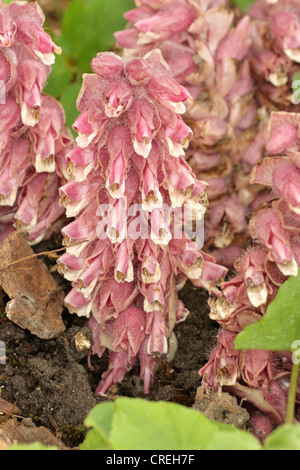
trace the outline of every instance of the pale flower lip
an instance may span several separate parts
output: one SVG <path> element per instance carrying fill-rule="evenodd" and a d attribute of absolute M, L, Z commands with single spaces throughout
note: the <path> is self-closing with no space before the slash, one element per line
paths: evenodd
<path fill-rule="evenodd" d="M 250 284 L 248 283 L 247 291 L 249 299 L 254 307 L 259 307 L 266 304 L 268 296 L 268 292 L 267 287 L 265 283 L 261 285 L 257 286 L 252 283 Z"/>

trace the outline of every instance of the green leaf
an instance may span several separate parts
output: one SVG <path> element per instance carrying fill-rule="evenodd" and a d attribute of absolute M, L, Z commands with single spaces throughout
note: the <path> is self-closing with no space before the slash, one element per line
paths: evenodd
<path fill-rule="evenodd" d="M 271 435 L 267 437 L 264 443 L 264 450 L 300 450 L 300 424 L 296 424 L 294 425 L 284 425 L 276 429 Z"/>
<path fill-rule="evenodd" d="M 62 46 L 65 53 L 74 60 L 76 60 L 78 68 L 82 72 L 90 72 L 90 63 L 92 59 L 99 52 L 105 51 L 114 45 L 114 33 L 119 30 L 125 27 L 126 21 L 123 17 L 124 13 L 135 6 L 133 0 L 95 0 L 74 0 L 69 3 L 62 22 Z"/>
<path fill-rule="evenodd" d="M 133 400 L 124 398 L 116 401 L 116 409 L 113 420 L 112 429 L 110 437 L 113 448 L 120 450 L 180 450 L 203 449 L 209 442 L 215 431 L 215 427 L 203 416 L 194 411 L 184 408 L 179 405 L 162 402 L 157 402 L 153 403 L 137 399 Z"/>
<path fill-rule="evenodd" d="M 8 450 L 21 451 L 45 451 L 43 450 L 50 451 L 54 451 L 59 450 L 57 447 L 53 446 L 47 446 L 37 442 L 36 443 L 24 444 L 19 444 L 11 446 Z"/>
<path fill-rule="evenodd" d="M 93 408 L 90 412 L 88 416 L 85 421 L 85 426 L 93 428 L 87 433 L 87 435 L 84 442 L 80 446 L 80 450 L 107 450 L 111 449 L 109 439 L 111 429 L 112 421 L 115 409 L 114 403 L 109 402 L 105 402 L 98 405 Z"/>
<path fill-rule="evenodd" d="M 135 7 L 134 0 L 81 0 L 73 0 L 68 3 L 67 8 L 64 13 L 61 25 L 61 33 L 59 37 L 52 38 L 56 44 L 62 48 L 62 54 L 56 57 L 56 62 L 52 67 L 52 71 L 44 91 L 58 99 L 65 108 L 66 120 L 68 127 L 71 128 L 75 120 L 79 114 L 76 107 L 76 101 L 82 82 L 82 73 L 91 73 L 91 61 L 99 52 L 103 52 L 111 48 L 114 44 L 114 32 L 121 30 L 125 27 L 126 21 L 123 16 L 125 12 Z"/>
<path fill-rule="evenodd" d="M 217 432 L 213 435 L 205 450 L 263 450 L 258 440 L 254 436 L 247 432 L 235 429 L 225 431 Z"/>
<path fill-rule="evenodd" d="M 255 437 L 243 431 L 238 430 L 233 426 L 220 424 L 210 420 L 199 412 L 174 403 L 162 402 L 151 402 L 139 399 L 120 398 L 115 401 L 115 412 L 113 417 L 109 439 L 113 449 L 118 450 L 196 450 L 221 449 L 226 448 L 232 450 L 250 449 L 255 450 L 261 449 L 259 442 Z"/>
<path fill-rule="evenodd" d="M 64 108 L 66 116 L 66 122 L 67 126 L 71 129 L 74 122 L 79 115 L 79 111 L 77 110 L 76 103 L 77 98 L 81 87 L 81 83 L 77 82 L 72 82 L 74 83 L 70 83 L 63 93 L 60 98 L 60 102 Z"/>
<path fill-rule="evenodd" d="M 52 66 L 52 70 L 46 85 L 44 89 L 44 93 L 52 95 L 53 97 L 58 98 L 63 94 L 70 83 L 72 79 L 73 74 L 72 69 L 68 66 L 66 62 L 66 58 L 65 54 L 61 54 L 60 56 L 56 56 L 55 64 Z"/>
<path fill-rule="evenodd" d="M 255 3 L 256 0 L 232 0 L 232 3 L 237 6 L 243 11 L 246 12 L 253 3 Z"/>
<path fill-rule="evenodd" d="M 300 273 L 298 276 L 289 278 L 280 288 L 276 297 L 269 306 L 266 313 L 259 322 L 248 326 L 236 337 L 234 344 L 236 349 L 249 349 L 279 351 L 288 350 L 293 351 L 295 348 L 294 342 L 300 341 Z"/>
<path fill-rule="evenodd" d="M 300 92 L 300 73 L 298 73 L 294 75 L 292 80 L 293 98 L 294 98 L 293 103 L 295 104 L 299 104 Z"/>

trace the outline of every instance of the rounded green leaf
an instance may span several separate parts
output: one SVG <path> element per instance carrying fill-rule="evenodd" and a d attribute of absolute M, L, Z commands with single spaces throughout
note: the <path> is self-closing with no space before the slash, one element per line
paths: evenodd
<path fill-rule="evenodd" d="M 267 437 L 264 443 L 264 450 L 300 450 L 300 424 L 296 424 L 294 425 L 284 425 L 276 429 L 271 435 Z"/>
<path fill-rule="evenodd" d="M 24 444 L 19 444 L 11 446 L 8 450 L 19 451 L 55 451 L 59 450 L 57 447 L 53 446 L 47 446 L 38 442 L 34 442 L 36 443 Z"/>
<path fill-rule="evenodd" d="M 249 349 L 279 351 L 288 350 L 293 351 L 295 342 L 300 341 L 300 275 L 294 277 L 290 277 L 280 288 L 275 299 L 271 303 L 268 308 L 266 313 L 260 321 L 254 324 L 247 326 L 236 338 L 234 344 L 236 349 Z"/>
<path fill-rule="evenodd" d="M 92 428 L 88 433 L 84 441 L 80 446 L 80 450 L 106 450 L 111 448 L 110 443 L 110 434 L 113 416 L 115 411 L 114 403 L 110 402 L 105 402 L 95 406 L 90 412 L 85 421 L 85 427 Z"/>
<path fill-rule="evenodd" d="M 197 450 L 222 449 L 239 450 L 246 449 L 257 450 L 261 448 L 257 439 L 246 432 L 241 431 L 230 425 L 222 425 L 209 419 L 199 412 L 174 403 L 162 402 L 150 402 L 146 400 L 121 398 L 116 400 L 110 435 L 110 442 L 113 449 L 118 450 Z"/>

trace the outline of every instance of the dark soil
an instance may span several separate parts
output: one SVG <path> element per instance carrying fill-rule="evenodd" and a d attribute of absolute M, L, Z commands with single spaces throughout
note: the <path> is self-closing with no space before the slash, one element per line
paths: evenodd
<path fill-rule="evenodd" d="M 5 342 L 6 364 L 0 364 L 0 397 L 17 407 L 20 412 L 18 420 L 25 423 L 29 419 L 38 427 L 45 427 L 62 440 L 68 448 L 75 448 L 83 439 L 85 434 L 84 421 L 91 408 L 96 404 L 107 399 L 112 400 L 119 396 L 147 398 L 154 401 L 161 400 L 175 402 L 188 407 L 194 406 L 197 390 L 202 383 L 198 371 L 206 362 L 211 351 L 215 345 L 219 326 L 208 318 L 207 292 L 188 283 L 179 295 L 190 312 L 186 321 L 177 326 L 175 332 L 178 343 L 178 349 L 172 361 L 162 360 L 159 365 L 151 392 L 148 396 L 144 396 L 138 369 L 133 369 L 118 386 L 113 386 L 106 398 L 94 396 L 94 392 L 108 363 L 107 355 L 100 359 L 94 356 L 91 360 L 92 370 L 88 368 L 88 350 L 78 351 L 75 346 L 75 337 L 79 332 L 91 341 L 91 335 L 85 320 L 64 311 L 63 318 L 67 330 L 57 338 L 50 340 L 41 340 L 26 330 L 21 329 L 5 317 L 5 305 L 9 300 L 0 287 L 0 341 Z M 205 412 L 206 408 L 210 417 L 227 422 L 236 422 L 227 416 L 237 416 L 236 421 L 239 425 L 239 406 L 227 398 L 222 402 L 221 396 L 215 397 L 195 406 Z M 53 31 L 59 33 L 61 11 L 54 12 L 50 0 L 39 0 L 42 6 L 48 14 L 47 19 Z M 60 240 L 52 240 L 52 243 L 42 243 L 34 250 L 41 252 L 61 247 Z M 67 293 L 70 286 L 54 269 L 53 276 Z M 52 271 L 55 265 L 55 260 L 45 257 L 43 259 Z M 62 0 L 59 10 L 63 10 L 69 0 Z"/>
<path fill-rule="evenodd" d="M 151 392 L 146 398 L 144 395 L 138 369 L 133 369 L 119 386 L 112 387 L 107 398 L 95 397 L 94 392 L 103 372 L 107 369 L 108 357 L 99 358 L 94 355 L 91 360 L 93 369 L 88 368 L 88 349 L 79 352 L 75 346 L 75 336 L 80 332 L 91 341 L 91 336 L 86 320 L 64 311 L 63 317 L 67 330 L 57 338 L 50 340 L 41 340 L 27 331 L 20 328 L 7 319 L 4 312 L 8 299 L 3 291 L 0 297 L 0 340 L 5 343 L 6 353 L 6 364 L 0 364 L 0 394 L 1 398 L 17 406 L 24 418 L 31 417 L 35 424 L 45 426 L 53 432 L 58 433 L 66 445 L 75 446 L 83 437 L 83 423 L 90 409 L 98 402 L 118 396 L 139 397 L 155 400 L 171 401 L 187 406 L 193 406 L 197 389 L 202 382 L 197 372 L 205 362 L 215 343 L 217 331 L 216 324 L 208 318 L 207 293 L 188 283 L 179 295 L 190 312 L 186 321 L 178 325 L 175 331 L 179 347 L 172 362 L 163 359 L 159 365 Z M 57 239 L 50 244 L 41 244 L 36 248 L 37 252 L 53 249 L 57 242 Z M 67 292 L 70 285 L 55 271 L 54 276 Z M 51 270 L 55 264 L 55 259 L 43 258 Z"/>
<path fill-rule="evenodd" d="M 23 330 L 8 320 L 4 313 L 6 302 L 9 300 L 3 292 L 0 296 L 0 340 L 6 344 L 6 364 L 0 364 L 0 397 L 12 404 L 16 404 L 21 413 L 21 418 L 30 419 L 38 426 L 44 426 L 62 440 L 65 445 L 72 448 L 82 442 L 85 434 L 84 421 L 92 406 L 104 400 L 113 400 L 118 396 L 146 398 L 153 401 L 161 400 L 175 402 L 188 407 L 193 407 L 198 387 L 202 384 L 198 371 L 206 362 L 210 352 L 215 345 L 219 325 L 208 318 L 207 291 L 193 287 L 189 281 L 180 293 L 180 297 L 190 312 L 185 322 L 178 324 L 175 330 L 178 346 L 177 352 L 170 363 L 165 357 L 159 364 L 154 383 L 149 395 L 145 397 L 139 375 L 138 366 L 129 373 L 121 384 L 112 387 L 106 397 L 95 397 L 94 392 L 108 364 L 108 356 L 104 355 L 101 359 L 95 356 L 91 357 L 92 369 L 88 367 L 88 348 L 78 352 L 75 343 L 75 337 L 80 333 L 91 342 L 91 333 L 87 325 L 87 320 L 70 314 L 65 309 L 63 319 L 66 326 L 65 332 L 55 339 L 42 340 L 33 335 L 27 330 Z M 71 286 L 55 270 L 55 259 L 44 257 L 45 262 L 58 282 L 67 293 Z M 59 246 L 60 240 L 52 240 L 52 243 L 41 243 L 34 251 L 39 252 L 54 249 Z"/>

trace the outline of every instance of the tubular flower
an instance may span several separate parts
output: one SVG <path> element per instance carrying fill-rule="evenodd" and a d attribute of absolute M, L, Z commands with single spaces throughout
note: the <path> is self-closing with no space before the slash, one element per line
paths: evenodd
<path fill-rule="evenodd" d="M 74 126 L 78 134 L 76 147 L 67 155 L 67 169 L 74 179 L 60 188 L 61 204 L 66 206 L 67 215 L 76 219 L 63 229 L 66 252 L 59 260 L 59 269 L 72 283 L 72 289 L 64 300 L 70 311 L 88 317 L 94 338 L 92 353 L 101 356 L 107 348 L 110 353 L 110 363 L 95 393 L 104 395 L 112 384 L 121 381 L 137 361 L 140 365 L 141 377 L 144 381 L 144 390 L 148 393 L 154 376 L 156 359 L 168 353 L 168 340 L 176 323 L 183 320 L 188 313 L 177 297 L 177 284 L 184 285 L 184 281 L 189 278 L 198 285 L 215 285 L 226 274 L 226 269 L 215 264 L 213 259 L 201 251 L 202 235 L 196 231 L 191 233 L 191 226 L 200 227 L 205 213 L 207 185 L 196 178 L 183 158 L 186 145 L 192 133 L 179 115 L 185 111 L 185 105 L 190 96 L 189 92 L 172 78 L 170 71 L 159 50 L 154 50 L 141 58 L 126 61 L 111 52 L 101 53 L 92 61 L 93 74 L 84 75 L 82 88 L 77 101 L 78 108 L 81 113 Z"/>
<path fill-rule="evenodd" d="M 21 228 L 29 232 L 29 243 L 34 244 L 41 240 L 53 230 L 53 223 L 61 217 L 64 211 L 59 205 L 58 188 L 64 183 L 67 176 L 67 169 L 64 156 L 66 152 L 72 145 L 72 138 L 65 125 L 65 118 L 63 108 L 55 99 L 42 93 L 44 87 L 51 70 L 50 64 L 54 61 L 54 52 L 61 52 L 43 30 L 44 16 L 37 3 L 17 2 L 0 9 L 0 78 L 2 83 L 0 101 L 0 177 L 1 239 L 14 228 Z"/>
<path fill-rule="evenodd" d="M 205 239 L 209 247 L 216 248 L 215 253 L 220 257 L 224 250 L 232 244 L 243 245 L 247 231 L 246 221 L 248 200 L 238 197 L 233 176 L 237 162 L 234 142 L 248 131 L 256 126 L 258 118 L 253 92 L 253 84 L 248 57 L 252 41 L 250 18 L 246 16 L 235 24 L 235 15 L 228 5 L 228 0 L 213 0 L 209 2 L 203 2 L 199 0 L 174 0 L 141 2 L 136 0 L 137 8 L 126 13 L 125 17 L 129 23 L 126 29 L 115 34 L 116 41 L 123 49 L 124 58 L 137 57 L 159 47 L 175 79 L 189 90 L 192 98 L 183 117 L 185 122 L 193 131 L 186 158 L 198 178 L 209 184 L 208 195 L 211 210 L 207 213 Z M 182 146 L 174 146 L 174 140 L 169 151 L 182 152 Z M 186 130 L 181 123 L 182 140 L 187 140 Z M 166 134 L 171 137 L 174 130 L 178 136 L 179 129 L 174 128 Z"/>
<path fill-rule="evenodd" d="M 235 261 L 236 276 L 230 280 L 221 284 L 220 290 L 214 288 L 209 302 L 211 309 L 210 317 L 218 322 L 222 328 L 216 349 L 212 353 L 208 363 L 200 370 L 204 386 L 220 390 L 222 387 L 251 403 L 259 411 L 253 414 L 253 424 L 258 434 L 261 427 L 271 433 L 273 427 L 284 422 L 291 367 L 291 358 L 279 353 L 269 353 L 248 351 L 240 352 L 234 351 L 233 339 L 246 326 L 259 320 L 271 302 L 275 298 L 279 288 L 289 277 L 298 275 L 300 264 L 300 246 L 299 242 L 300 222 L 298 197 L 299 173 L 299 119 L 297 114 L 282 112 L 273 112 L 268 125 L 268 138 L 265 148 L 269 154 L 251 170 L 250 178 L 251 184 L 258 184 L 270 190 L 267 198 L 259 198 L 249 224 L 249 231 L 253 244 Z M 300 416 L 297 408 L 295 417 Z M 227 371 L 224 378 L 222 371 Z"/>

